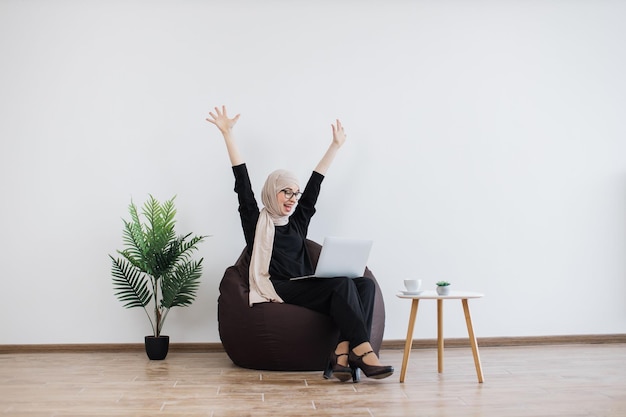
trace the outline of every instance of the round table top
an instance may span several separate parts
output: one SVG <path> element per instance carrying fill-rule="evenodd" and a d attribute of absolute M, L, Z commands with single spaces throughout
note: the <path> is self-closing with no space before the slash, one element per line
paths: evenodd
<path fill-rule="evenodd" d="M 450 291 L 448 295 L 440 295 L 434 290 L 422 290 L 415 294 L 403 292 L 401 291 L 396 294 L 397 298 L 412 299 L 459 299 L 480 298 L 484 296 L 484 294 L 476 292 L 464 291 Z"/>

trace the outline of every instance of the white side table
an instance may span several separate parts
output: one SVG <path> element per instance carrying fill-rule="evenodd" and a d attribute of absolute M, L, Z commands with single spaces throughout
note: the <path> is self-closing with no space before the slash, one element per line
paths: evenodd
<path fill-rule="evenodd" d="M 398 292 L 397 297 L 405 299 L 411 299 L 412 303 L 405 345 L 402 365 L 400 377 L 400 383 L 404 382 L 412 345 L 414 328 L 418 305 L 420 300 L 437 300 L 437 331 L 438 353 L 438 372 L 443 373 L 443 352 L 444 348 L 443 329 L 443 300 L 460 299 L 462 303 L 470 342 L 473 354 L 476 371 L 479 384 L 484 381 L 476 338 L 474 334 L 468 303 L 468 299 L 484 297 L 482 293 L 459 291 L 452 291 L 447 295 L 438 295 L 436 291 L 424 291 L 416 295 L 405 295 Z"/>

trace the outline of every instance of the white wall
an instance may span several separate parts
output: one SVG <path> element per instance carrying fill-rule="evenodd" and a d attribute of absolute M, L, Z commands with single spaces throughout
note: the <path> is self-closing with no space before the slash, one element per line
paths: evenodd
<path fill-rule="evenodd" d="M 388 341 L 405 337 L 409 303 L 394 297 L 405 277 L 422 278 L 428 288 L 440 279 L 451 280 L 456 289 L 483 291 L 487 297 L 471 303 L 478 336 L 506 336 L 626 333 L 626 127 L 626 51 L 626 3 L 619 1 L 190 1 L 1 1 L 0 6 L 0 188 L 1 263 L 0 344 L 138 342 L 150 329 L 141 310 L 125 310 L 113 295 L 108 254 L 122 247 L 121 231 L 130 198 L 141 204 L 150 192 L 161 200 L 177 195 L 179 233 L 212 234 L 200 248 L 206 263 L 201 291 L 192 307 L 172 311 L 164 328 L 175 342 L 217 342 L 217 288 L 225 268 L 235 260 L 243 246 L 230 167 L 220 135 L 204 118 L 213 106 L 224 104 L 242 115 L 236 132 L 258 191 L 268 171 L 280 167 L 296 170 L 304 182 L 331 139 L 330 123 L 339 116 L 347 130 L 349 140 L 329 172 L 310 233 L 315 240 L 327 235 L 367 236 L 376 239 L 370 263 L 385 293 Z M 415 337 L 435 337 L 434 303 L 421 304 Z M 460 303 L 447 306 L 447 336 L 466 336 Z"/>

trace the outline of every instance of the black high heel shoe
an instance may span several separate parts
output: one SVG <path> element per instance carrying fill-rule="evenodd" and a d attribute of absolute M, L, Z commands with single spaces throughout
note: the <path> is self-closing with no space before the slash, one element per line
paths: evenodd
<path fill-rule="evenodd" d="M 351 350 L 349 354 L 349 363 L 351 368 L 356 369 L 357 376 L 359 368 L 369 378 L 378 379 L 382 379 L 387 377 L 393 374 L 394 370 L 393 366 L 389 366 L 381 365 L 379 366 L 366 364 L 362 359 L 369 354 L 375 353 L 372 351 L 368 351 L 362 355 L 358 355 Z"/>
<path fill-rule="evenodd" d="M 353 377 L 353 369 L 348 366 L 343 366 L 337 363 L 338 357 L 343 356 L 349 356 L 348 353 L 344 353 L 338 355 L 333 352 L 332 351 L 331 356 L 326 369 L 323 375 L 325 379 L 329 379 L 333 377 L 333 376 L 343 382 L 344 382 Z"/>

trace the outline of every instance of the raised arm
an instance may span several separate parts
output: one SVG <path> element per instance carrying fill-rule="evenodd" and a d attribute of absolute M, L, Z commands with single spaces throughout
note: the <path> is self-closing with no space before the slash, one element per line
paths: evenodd
<path fill-rule="evenodd" d="M 232 132 L 233 127 L 237 122 L 240 116 L 239 114 L 232 118 L 228 118 L 226 107 L 223 105 L 221 110 L 217 107 L 215 107 L 215 113 L 211 112 L 209 113 L 210 117 L 207 117 L 206 120 L 218 127 L 224 138 L 228 153 L 232 166 L 240 165 L 244 163 L 238 148 Z"/>
<path fill-rule="evenodd" d="M 323 175 L 326 175 L 326 173 L 333 161 L 339 148 L 344 144 L 346 139 L 346 135 L 340 121 L 336 119 L 336 124 L 332 124 L 333 139 L 328 149 L 320 161 L 315 169 L 315 171 Z"/>

